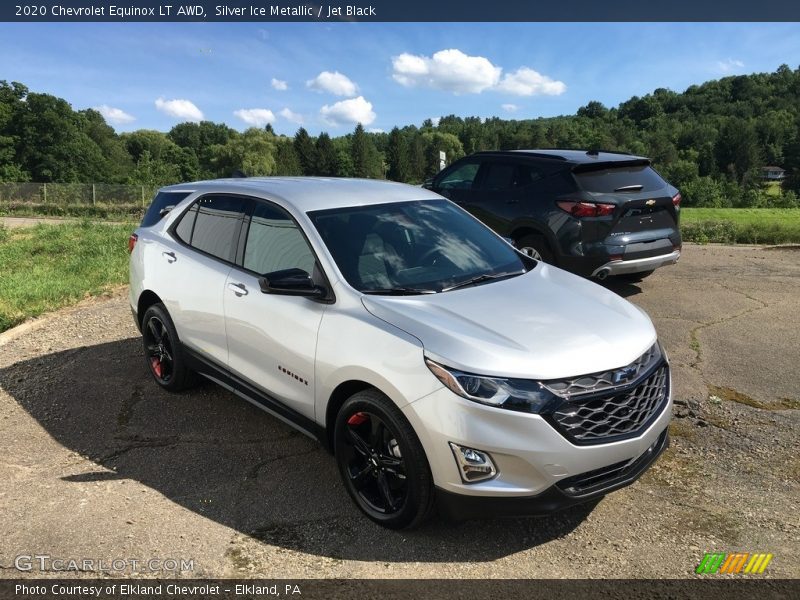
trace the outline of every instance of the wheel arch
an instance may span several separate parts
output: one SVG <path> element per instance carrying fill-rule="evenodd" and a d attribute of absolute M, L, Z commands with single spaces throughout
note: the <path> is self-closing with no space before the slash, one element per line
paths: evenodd
<path fill-rule="evenodd" d="M 340 409 L 346 400 L 355 394 L 368 389 L 375 389 L 384 393 L 374 385 L 365 381 L 356 379 L 352 379 L 339 383 L 331 393 L 329 397 L 326 409 L 325 422 L 325 438 L 323 441 L 326 448 L 333 455 L 333 437 L 335 421 L 337 415 Z"/>
<path fill-rule="evenodd" d="M 137 302 L 137 314 L 136 319 L 141 332 L 142 321 L 144 314 L 150 306 L 158 303 L 162 303 L 162 301 L 156 293 L 149 289 L 143 291 L 140 295 Z"/>

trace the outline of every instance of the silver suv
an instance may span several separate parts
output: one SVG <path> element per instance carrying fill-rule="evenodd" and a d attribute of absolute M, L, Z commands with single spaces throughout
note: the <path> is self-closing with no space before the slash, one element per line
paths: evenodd
<path fill-rule="evenodd" d="M 494 515 L 540 514 L 600 497 L 637 479 L 666 447 L 671 405 L 669 365 L 649 317 L 640 309 L 600 286 L 524 255 L 455 204 L 425 189 L 387 182 L 320 178 L 246 178 L 193 183 L 162 188 L 130 241 L 130 305 L 142 335 L 146 362 L 155 381 L 170 392 L 186 389 L 199 373 L 318 440 L 334 454 L 345 488 L 366 516 L 387 527 L 400 528 L 418 525 L 437 507 L 441 515 L 457 519 Z"/>

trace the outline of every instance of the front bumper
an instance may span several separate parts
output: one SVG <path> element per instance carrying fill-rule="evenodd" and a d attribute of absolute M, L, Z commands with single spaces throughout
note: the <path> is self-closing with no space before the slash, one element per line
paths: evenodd
<path fill-rule="evenodd" d="M 640 456 L 622 465 L 613 465 L 607 468 L 565 479 L 534 496 L 505 497 L 469 496 L 450 492 L 436 487 L 436 501 L 439 514 L 444 518 L 458 521 L 478 518 L 524 516 L 540 516 L 599 499 L 608 493 L 631 484 L 641 476 L 666 449 L 669 445 L 668 431 L 666 427 L 653 444 Z"/>
<path fill-rule="evenodd" d="M 656 269 L 660 267 L 677 263 L 680 257 L 680 250 L 675 250 L 668 254 L 643 258 L 627 260 L 615 260 L 607 262 L 594 270 L 591 275 L 593 277 L 602 277 L 637 273 L 649 271 Z"/>
<path fill-rule="evenodd" d="M 640 473 L 627 473 L 627 477 L 605 489 L 584 489 L 571 492 L 567 487 L 570 481 L 612 468 L 621 469 L 645 455 L 665 431 L 671 418 L 672 397 L 670 381 L 667 399 L 657 414 L 644 430 L 633 436 L 604 443 L 581 445 L 571 442 L 541 415 L 496 408 L 463 399 L 444 387 L 407 405 L 402 410 L 417 433 L 426 453 L 433 478 L 440 495 L 447 494 L 482 497 L 490 504 L 496 500 L 509 499 L 510 504 L 526 504 L 558 484 L 565 486 L 563 492 L 576 497 L 556 502 L 543 495 L 545 510 L 551 503 L 559 506 L 578 503 L 628 484 L 647 468 L 652 461 L 642 464 Z M 474 483 L 462 482 L 449 442 L 489 453 L 498 473 L 494 478 Z"/>

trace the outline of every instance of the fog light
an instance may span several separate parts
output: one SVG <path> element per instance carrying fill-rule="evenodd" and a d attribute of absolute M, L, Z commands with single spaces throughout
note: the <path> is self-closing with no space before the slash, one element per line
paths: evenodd
<path fill-rule="evenodd" d="M 496 467 L 488 454 L 484 452 L 471 448 L 461 446 L 450 441 L 449 444 L 456 460 L 462 480 L 466 483 L 472 483 L 493 478 L 497 473 Z"/>

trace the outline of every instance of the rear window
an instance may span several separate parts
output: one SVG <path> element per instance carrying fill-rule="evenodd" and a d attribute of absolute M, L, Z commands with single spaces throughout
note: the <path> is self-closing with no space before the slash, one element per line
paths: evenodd
<path fill-rule="evenodd" d="M 162 210 L 171 206 L 173 207 L 179 203 L 188 196 L 192 192 L 158 192 L 151 203 L 141 223 L 141 227 L 149 227 L 154 225 L 159 222 L 164 215 L 160 214 Z"/>
<path fill-rule="evenodd" d="M 581 189 L 588 192 L 602 193 L 625 192 L 645 192 L 663 189 L 667 184 L 651 167 L 638 165 L 632 166 L 595 170 L 576 173 L 575 177 Z"/>
<path fill-rule="evenodd" d="M 197 203 L 198 208 L 191 237 L 191 246 L 199 250 L 229 262 L 233 261 L 234 246 L 237 229 L 246 209 L 246 201 L 239 197 L 211 196 L 201 198 Z"/>

